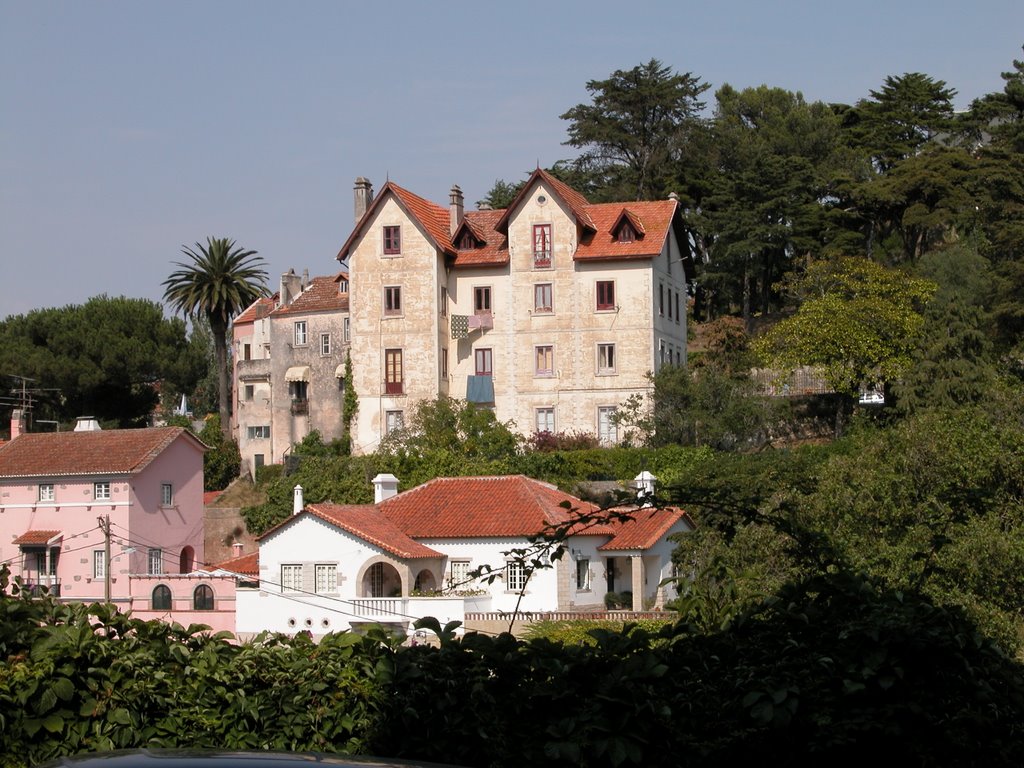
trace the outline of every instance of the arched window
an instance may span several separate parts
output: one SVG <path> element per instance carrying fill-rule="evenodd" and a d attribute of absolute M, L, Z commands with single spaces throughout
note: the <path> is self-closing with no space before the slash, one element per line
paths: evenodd
<path fill-rule="evenodd" d="M 212 588 L 207 585 L 200 585 L 195 588 L 193 599 L 193 604 L 194 610 L 213 610 L 214 606 L 214 594 Z"/>
<path fill-rule="evenodd" d="M 185 546 L 180 553 L 179 562 L 179 573 L 189 573 L 193 570 L 194 556 L 194 550 L 192 546 Z"/>
<path fill-rule="evenodd" d="M 161 584 L 154 588 L 152 595 L 152 610 L 171 610 L 172 596 L 171 591 L 168 586 Z"/>

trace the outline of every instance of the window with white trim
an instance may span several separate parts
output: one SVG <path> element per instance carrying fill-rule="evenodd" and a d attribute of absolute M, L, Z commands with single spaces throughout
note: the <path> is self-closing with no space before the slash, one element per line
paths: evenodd
<path fill-rule="evenodd" d="M 106 577 L 107 565 L 106 553 L 105 550 L 94 550 L 93 555 L 93 577 L 97 579 L 101 579 Z"/>
<path fill-rule="evenodd" d="M 579 558 L 576 562 L 576 587 L 577 591 L 588 591 L 591 589 L 590 558 Z"/>
<path fill-rule="evenodd" d="M 555 429 L 555 411 L 554 407 L 542 407 L 535 410 L 535 420 L 536 430 L 538 433 L 543 432 L 554 433 Z"/>
<path fill-rule="evenodd" d="M 94 500 L 110 500 L 111 494 L 110 483 L 106 481 L 94 482 Z"/>
<path fill-rule="evenodd" d="M 321 356 L 329 356 L 331 353 L 331 337 L 330 333 L 320 333 L 320 352 Z"/>
<path fill-rule="evenodd" d="M 315 569 L 315 591 L 319 594 L 337 592 L 338 581 L 337 578 L 337 564 L 316 564 Z"/>
<path fill-rule="evenodd" d="M 281 587 L 282 591 L 301 591 L 302 587 L 302 572 L 303 568 L 301 564 L 281 564 Z"/>
<path fill-rule="evenodd" d="M 343 338 L 345 343 L 349 343 L 351 339 L 351 325 L 349 316 L 343 319 Z"/>
<path fill-rule="evenodd" d="M 55 495 L 54 484 L 50 483 L 42 483 L 38 485 L 38 501 L 45 502 L 51 502 L 55 500 Z"/>
<path fill-rule="evenodd" d="M 293 332 L 294 346 L 304 346 L 308 344 L 307 325 L 307 321 L 295 321 L 293 328 Z"/>
<path fill-rule="evenodd" d="M 262 439 L 270 439 L 270 425 L 256 425 L 247 427 L 247 436 L 249 440 Z"/>
<path fill-rule="evenodd" d="M 603 406 L 598 408 L 598 437 L 600 445 L 615 445 L 618 441 L 616 417 L 617 410 L 617 406 Z"/>
<path fill-rule="evenodd" d="M 173 505 L 173 487 L 171 483 L 163 483 L 161 486 L 161 505 L 166 507 Z"/>
<path fill-rule="evenodd" d="M 470 589 L 470 560 L 451 560 L 449 566 L 449 575 L 448 584 L 450 589 L 459 590 Z"/>
<path fill-rule="evenodd" d="M 615 374 L 615 343 L 601 343 L 597 345 L 597 374 Z"/>
<path fill-rule="evenodd" d="M 506 568 L 506 591 L 519 592 L 524 590 L 526 586 L 527 580 L 525 564 L 519 561 L 508 561 Z"/>
<path fill-rule="evenodd" d="M 386 412 L 386 434 L 400 430 L 404 428 L 404 412 L 401 410 L 390 410 Z"/>
<path fill-rule="evenodd" d="M 163 551 L 159 548 L 148 548 L 148 574 L 153 575 L 159 575 L 163 574 Z"/>

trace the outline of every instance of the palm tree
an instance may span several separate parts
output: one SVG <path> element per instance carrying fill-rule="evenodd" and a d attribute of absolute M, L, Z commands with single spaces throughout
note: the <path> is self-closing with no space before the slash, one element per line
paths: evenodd
<path fill-rule="evenodd" d="M 182 246 L 182 251 L 191 262 L 174 262 L 178 268 L 162 284 L 165 289 L 164 299 L 174 311 L 186 316 L 205 316 L 209 323 L 214 342 L 218 377 L 220 421 L 225 438 L 230 438 L 229 403 L 229 382 L 227 352 L 227 331 L 232 318 L 258 298 L 267 294 L 267 272 L 263 267 L 265 263 L 254 251 L 236 247 L 234 240 L 208 237 L 206 248 L 197 242 L 194 248 Z"/>

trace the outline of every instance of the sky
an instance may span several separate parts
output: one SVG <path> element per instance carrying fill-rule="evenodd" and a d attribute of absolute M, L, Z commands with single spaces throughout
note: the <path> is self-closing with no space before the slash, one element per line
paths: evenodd
<path fill-rule="evenodd" d="M 764 84 L 802 92 L 806 99 L 851 103 L 868 96 L 888 76 L 920 71 L 957 89 L 956 107 L 1002 87 L 1001 74 L 1024 56 L 1024 1 L 980 0 L 972 4 L 912 0 L 653 2 L 518 0 L 514 3 L 322 1 L 290 2 L 190 0 L 167 2 L 0 0 L 0 317 L 83 302 L 100 294 L 162 300 L 162 282 L 183 258 L 182 247 L 224 236 L 264 257 L 272 289 L 289 268 L 319 276 L 337 272 L 336 254 L 353 227 L 353 181 L 367 176 L 378 190 L 388 179 L 445 206 L 451 185 L 458 183 L 470 208 L 500 179 L 518 181 L 535 168 L 574 156 L 560 114 L 588 99 L 586 83 L 656 58 L 677 72 L 690 72 L 715 89 L 726 83 L 741 88 Z"/>

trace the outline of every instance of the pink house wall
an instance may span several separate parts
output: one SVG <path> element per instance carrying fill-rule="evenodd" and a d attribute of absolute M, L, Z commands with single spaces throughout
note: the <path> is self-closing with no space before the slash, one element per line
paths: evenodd
<path fill-rule="evenodd" d="M 231 576 L 191 575 L 170 574 L 162 576 L 131 576 L 129 580 L 131 593 L 130 608 L 133 617 L 145 620 L 158 620 L 166 622 L 176 622 L 186 627 L 192 624 L 204 624 L 210 626 L 212 631 L 235 631 L 236 578 Z M 153 590 L 159 585 L 166 585 L 171 591 L 171 610 L 153 610 L 152 605 Z M 209 586 L 213 592 L 213 610 L 194 610 L 195 589 L 201 585 Z"/>
<path fill-rule="evenodd" d="M 91 601 L 104 599 L 105 582 L 94 575 L 94 553 L 104 549 L 104 535 L 97 520 L 109 516 L 112 534 L 110 571 L 112 601 L 126 605 L 130 599 L 129 573 L 147 573 L 149 547 L 162 548 L 164 572 L 179 572 L 181 550 L 188 545 L 194 552 L 193 568 L 203 567 L 204 550 L 202 486 L 203 480 L 202 449 L 186 435 L 177 438 L 137 475 L 116 475 L 44 476 L 0 480 L 0 560 L 10 565 L 12 574 L 40 584 L 46 582 L 27 569 L 22 547 L 12 542 L 27 531 L 60 531 L 64 536 L 52 546 L 56 553 L 56 575 L 62 599 Z M 110 483 L 110 500 L 94 500 L 94 483 L 100 481 Z M 39 484 L 53 484 L 54 501 L 39 501 Z M 161 484 L 172 483 L 172 505 L 161 506 Z"/>

